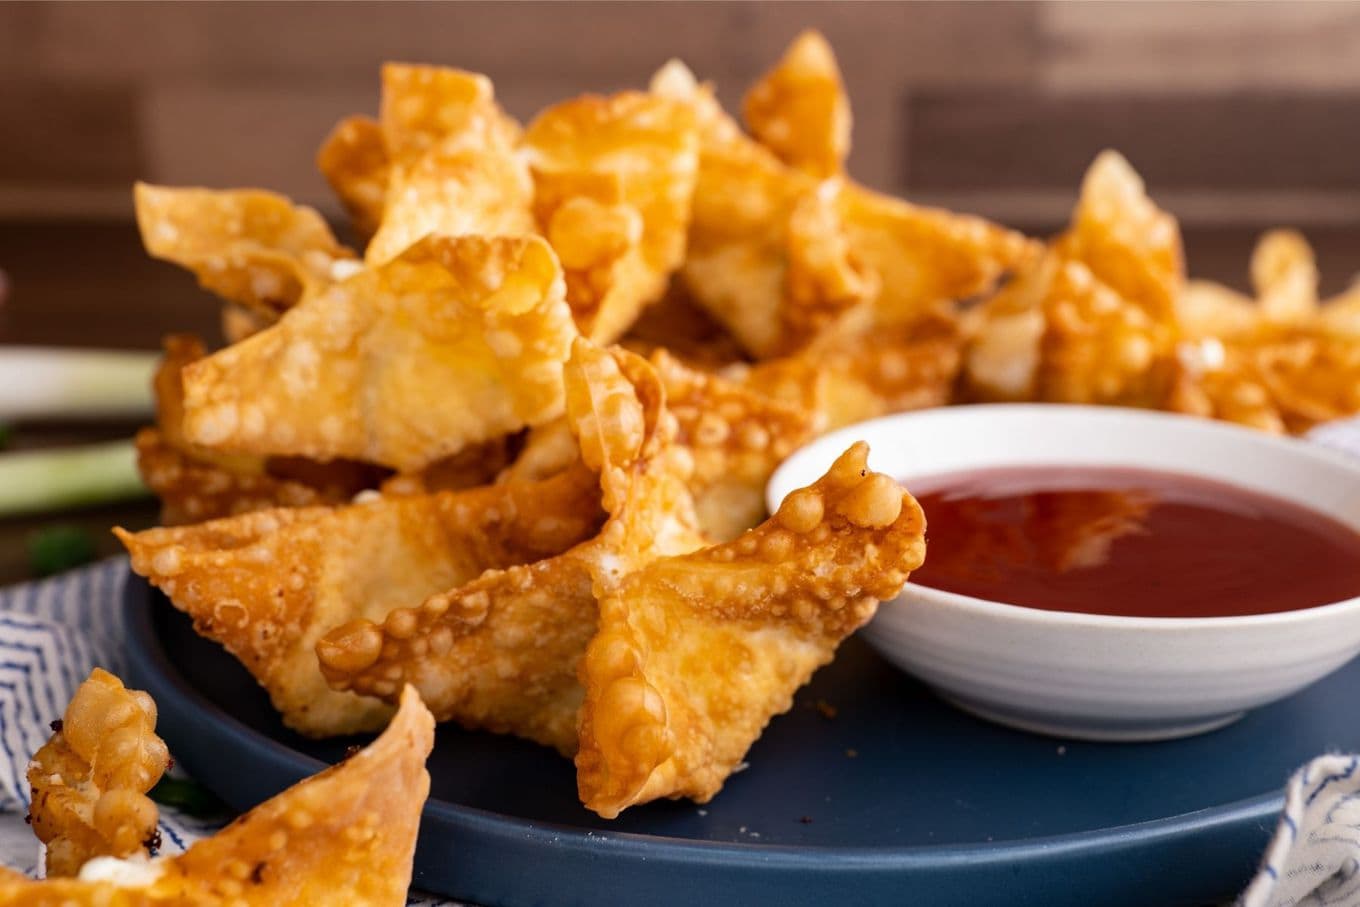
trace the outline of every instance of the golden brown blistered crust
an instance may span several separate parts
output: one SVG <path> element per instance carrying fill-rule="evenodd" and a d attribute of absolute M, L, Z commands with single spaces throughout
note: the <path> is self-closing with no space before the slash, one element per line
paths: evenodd
<path fill-rule="evenodd" d="M 975 216 L 919 206 L 850 183 L 837 197 L 837 215 L 844 224 L 851 255 L 876 276 L 877 290 L 867 320 L 874 326 L 899 327 L 934 318 L 941 304 L 968 299 L 993 291 L 1002 278 L 1028 264 L 1038 253 L 1038 245 L 1023 235 Z"/>
<path fill-rule="evenodd" d="M 693 497 L 701 531 L 712 541 L 725 541 L 756 525 L 765 514 L 764 490 L 772 471 L 798 447 L 812 438 L 813 416 L 799 405 L 781 402 L 730 381 L 689 368 L 661 349 L 649 358 L 665 388 L 668 408 L 677 421 L 676 445 L 688 452 L 694 466 L 687 484 Z"/>
<path fill-rule="evenodd" d="M 764 515 L 764 487 L 771 473 L 792 451 L 812 437 L 815 417 L 804 408 L 802 399 L 784 403 L 738 383 L 689 367 L 663 349 L 655 350 L 649 360 L 665 389 L 667 409 L 675 421 L 675 437 L 668 442 L 689 465 L 686 484 L 691 494 L 701 533 L 710 541 L 724 541 L 757 524 Z M 531 431 L 518 458 L 502 475 L 502 480 L 539 478 L 556 473 L 579 456 L 579 446 L 565 418 Z"/>
<path fill-rule="evenodd" d="M 340 120 L 328 135 L 318 151 L 316 159 L 317 166 L 349 214 L 355 231 L 366 241 L 373 236 L 381 222 L 389 177 L 389 162 L 380 124 L 374 119 L 364 116 L 351 116 Z"/>
<path fill-rule="evenodd" d="M 1123 158 L 1108 150 L 1099 155 L 1088 171 L 1071 227 L 973 316 L 974 334 L 965 360 L 966 394 L 973 399 L 998 400 L 1033 399 L 1055 402 L 1118 404 L 1151 407 L 1163 405 L 1172 389 L 1176 370 L 1176 302 L 1181 290 L 1182 274 L 1180 240 L 1175 220 L 1148 199 L 1142 181 Z"/>
<path fill-rule="evenodd" d="M 1303 433 L 1319 423 L 1360 413 L 1360 348 L 1357 344 L 1356 295 L 1353 291 L 1321 304 L 1317 296 L 1317 269 L 1311 249 L 1301 235 L 1293 231 L 1273 230 L 1262 236 L 1253 254 L 1250 269 L 1256 296 L 1254 300 L 1209 282 L 1190 282 L 1177 303 L 1182 333 L 1175 386 L 1167 405 L 1169 409 L 1228 420 L 1278 433 Z"/>
<path fill-rule="evenodd" d="M 389 63 L 382 70 L 382 100 L 379 126 L 389 166 L 381 220 L 364 256 L 371 265 L 387 263 L 428 235 L 455 236 L 465 235 L 518 236 L 533 232 L 531 205 L 533 188 L 526 165 L 515 152 L 520 127 L 497 106 L 490 80 L 484 76 L 450 68 Z"/>
<path fill-rule="evenodd" d="M 145 483 L 162 502 L 162 524 L 180 525 L 277 506 L 306 506 L 347 502 L 360 490 L 377 485 L 382 471 L 356 462 L 338 461 L 323 464 L 295 459 L 223 454 L 188 442 L 183 436 L 183 368 L 206 355 L 202 342 L 190 335 L 169 335 L 164 339 L 165 355 L 154 377 L 157 427 L 140 430 L 135 440 L 139 471 Z"/>
<path fill-rule="evenodd" d="M 866 470 L 867 447 L 861 443 L 848 450 L 819 482 L 791 494 L 772 519 L 734 541 L 681 556 L 656 559 L 601 592 L 600 627 L 580 665 L 586 694 L 581 716 L 578 784 L 584 804 L 608 819 L 636 803 L 663 797 L 691 797 L 703 803 L 716 793 L 773 716 L 789 709 L 794 691 L 832 657 L 839 642 L 873 615 L 879 601 L 894 597 L 924 556 L 925 521 L 917 504 L 891 478 Z"/>
<path fill-rule="evenodd" d="M 464 448 L 555 417 L 562 409 L 562 365 L 575 332 L 555 257 L 541 238 L 428 237 L 385 266 L 365 270 L 291 310 L 273 327 L 190 365 L 184 372 L 186 437 L 193 443 L 223 451 L 308 457 L 319 460 L 351 458 L 413 472 Z"/>
<path fill-rule="evenodd" d="M 142 887 L 120 887 L 117 883 L 59 879 L 39 882 L 0 872 L 0 905 L 21 907 L 308 907 L 323 904 L 351 907 L 402 907 L 406 902 L 420 817 L 431 783 L 424 764 L 433 744 L 434 721 L 413 690 L 407 690 L 393 721 L 376 741 L 343 762 L 292 787 L 246 814 L 218 833 L 196 843 L 183 854 L 151 862 L 159 877 Z"/>
<path fill-rule="evenodd" d="M 537 224 L 556 252 L 564 268 L 568 300 L 582 334 L 600 343 L 612 342 L 624 333 L 645 307 L 663 296 L 669 276 L 683 260 L 698 162 L 698 141 L 694 110 L 686 103 L 643 92 L 624 92 L 608 97 L 587 95 L 548 108 L 531 123 L 524 138 L 535 186 L 534 209 Z"/>
<path fill-rule="evenodd" d="M 783 163 L 771 150 L 744 136 L 713 99 L 710 88 L 698 86 L 686 69 L 671 63 L 653 81 L 654 91 L 690 102 L 698 113 L 700 125 L 700 165 L 688 256 L 681 272 L 688 290 L 758 360 L 798 352 L 829 332 L 911 325 L 945 303 L 987 292 L 1006 274 L 1033 256 L 1033 245 L 1023 236 L 978 218 L 916 206 L 871 191 L 837 176 L 822 179 Z M 812 38 L 801 37 L 787 59 L 823 56 L 818 79 L 838 92 L 834 58 Z M 812 128 L 833 129 L 835 117 L 822 117 L 798 135 L 800 145 L 815 144 Z M 770 112 L 776 119 L 809 115 L 817 111 L 788 108 Z M 821 141 L 824 148 L 836 148 L 838 140 L 830 134 Z M 777 69 L 766 84 L 779 84 Z"/>
<path fill-rule="evenodd" d="M 595 585 L 602 575 L 615 576 L 656 553 L 689 551 L 701 544 L 684 484 L 686 464 L 671 448 L 675 422 L 665 411 L 662 384 L 645 361 L 621 351 L 608 352 L 578 339 L 567 368 L 568 421 L 584 460 L 598 474 L 609 519 L 595 537 L 557 556 L 503 571 L 490 571 L 468 584 L 432 596 L 419 606 L 399 609 L 379 620 L 354 620 L 325 635 L 316 648 L 322 671 L 334 688 L 391 699 L 403 683 L 414 684 L 439 719 L 519 735 L 572 754 L 576 747 L 576 715 L 582 698 L 575 667 L 595 629 Z"/>
<path fill-rule="evenodd" d="M 323 218 L 311 208 L 296 206 L 283 196 L 261 190 L 217 190 L 163 187 L 140 183 L 135 188 L 136 215 L 144 246 L 149 254 L 192 270 L 204 288 L 271 320 L 306 296 L 331 283 L 334 264 L 354 259 L 354 253 L 337 242 Z"/>
<path fill-rule="evenodd" d="M 743 101 L 743 117 L 753 136 L 785 163 L 821 179 L 840 173 L 850 148 L 852 122 L 850 104 L 833 51 L 823 36 L 814 29 L 796 36 L 778 64 L 750 88 Z"/>
<path fill-rule="evenodd" d="M 798 354 L 725 370 L 724 376 L 756 392 L 800 409 L 812 419 L 814 431 L 818 433 L 889 413 L 943 405 L 950 401 L 962 359 L 963 338 L 957 320 L 946 310 L 940 310 L 932 317 L 922 317 L 911 325 L 885 326 L 866 332 L 828 335 Z"/>
<path fill-rule="evenodd" d="M 170 761 L 165 743 L 155 734 L 156 706 L 147 693 L 125 689 L 120 679 L 97 667 L 78 688 L 52 738 L 34 756 L 26 773 L 33 792 L 29 820 L 35 834 L 46 846 L 46 872 L 49 877 L 74 876 L 85 862 L 100 855 L 122 858 L 146 854 L 158 822 L 158 809 L 145 794 L 160 780 Z"/>
<path fill-rule="evenodd" d="M 1054 248 L 1062 257 L 1084 263 L 1099 281 L 1160 324 L 1174 319 L 1176 302 L 1184 280 L 1183 252 L 1178 224 L 1171 214 L 1158 208 L 1146 192 L 1144 184 L 1127 160 L 1116 152 L 1107 150 L 1098 155 L 1084 177 L 1080 198 L 1070 228 L 1054 242 Z"/>
<path fill-rule="evenodd" d="M 781 162 L 773 153 L 743 134 L 716 102 L 709 87 L 696 85 L 692 75 L 679 64 L 671 64 L 653 79 L 653 92 L 691 104 L 699 121 L 700 158 L 687 251 L 681 274 L 688 293 L 730 332 L 750 355 L 765 357 L 796 349 L 810 339 L 810 335 L 871 299 L 877 288 L 876 277 L 867 273 L 845 241 L 836 201 L 842 190 L 838 181 L 822 182 Z"/>
<path fill-rule="evenodd" d="M 381 620 L 391 612 L 470 581 L 488 569 L 508 567 L 555 555 L 592 536 L 603 520 L 593 476 L 580 466 L 539 483 L 511 483 L 456 492 L 375 498 L 349 507 L 266 510 L 188 527 L 149 530 L 135 534 L 115 530 L 132 556 L 132 568 L 164 591 L 177 608 L 193 616 L 196 631 L 219 642 L 241 661 L 267 690 L 287 725 L 310 736 L 326 736 L 375 729 L 389 713 L 382 703 L 328 688 L 317 666 L 313 648 L 325 630 L 361 618 Z"/>

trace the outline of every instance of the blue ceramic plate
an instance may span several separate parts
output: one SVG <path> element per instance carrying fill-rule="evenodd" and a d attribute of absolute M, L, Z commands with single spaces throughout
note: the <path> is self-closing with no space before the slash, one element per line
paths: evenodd
<path fill-rule="evenodd" d="M 1247 881 L 1275 822 L 1283 783 L 1294 768 L 1327 749 L 1360 750 L 1353 691 L 1360 686 L 1360 660 L 1302 693 L 1210 735 L 1157 744 L 1103 744 L 1054 740 L 996 727 L 954 710 L 852 638 L 749 752 L 749 769 L 732 777 L 711 804 L 665 801 L 631 809 L 610 823 L 579 806 L 572 764 L 544 748 L 513 739 L 442 726 L 429 764 L 433 782 L 416 857 L 416 886 L 485 905 L 670 904 L 686 907 L 777 902 L 783 906 L 889 902 L 919 905 L 1082 905 L 1201 904 L 1229 899 Z M 133 682 L 158 700 L 162 732 L 180 763 L 229 803 L 243 810 L 337 760 L 354 740 L 310 741 L 284 730 L 260 689 L 232 657 L 194 634 L 188 621 L 136 576 L 126 585 Z"/>

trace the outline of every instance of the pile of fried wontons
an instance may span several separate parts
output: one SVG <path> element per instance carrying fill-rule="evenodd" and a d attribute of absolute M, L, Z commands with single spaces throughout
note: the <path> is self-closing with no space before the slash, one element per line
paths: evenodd
<path fill-rule="evenodd" d="M 34 881 L 0 866 L 0 907 L 150 907 L 178 905 L 265 907 L 342 904 L 354 907 L 396 907 L 406 904 L 419 822 L 431 783 L 424 764 L 433 744 L 434 721 L 413 690 L 405 690 L 393 720 L 377 740 L 339 764 L 288 789 L 177 856 L 152 857 L 160 844 L 157 806 L 147 795 L 170 766 L 166 745 L 155 732 L 156 706 L 146 692 L 127 690 L 118 678 L 97 667 L 76 692 L 49 742 L 35 754 L 27 773 L 33 797 L 28 818 L 35 834 L 46 846 L 46 881 Z"/>
<path fill-rule="evenodd" d="M 1090 167 L 1070 228 L 1044 243 L 972 216 L 915 206 L 857 185 L 844 174 L 852 117 L 834 56 L 820 35 L 804 33 L 744 98 L 745 132 L 680 62 L 666 64 L 645 90 L 565 100 L 522 127 L 499 108 L 487 77 L 437 66 L 385 65 L 379 118 L 348 117 L 324 141 L 317 162 L 351 216 L 363 253 L 341 244 L 318 213 L 272 193 L 137 186 L 137 217 L 149 253 L 188 268 L 222 299 L 226 347 L 210 354 L 195 337 L 171 336 L 157 381 L 157 424 L 136 439 L 145 482 L 163 499 L 165 528 L 120 534 L 138 571 L 251 670 L 291 728 L 316 736 L 377 730 L 407 683 L 441 720 L 523 736 L 575 758 L 582 802 L 604 817 L 657 797 L 712 798 L 770 719 L 848 635 L 897 592 L 924 555 L 924 520 L 914 500 L 889 478 L 869 472 L 861 444 L 764 522 L 763 485 L 782 458 L 820 432 L 888 412 L 977 400 L 1039 400 L 1161 407 L 1291 432 L 1360 408 L 1360 296 L 1320 307 L 1310 250 L 1294 233 L 1267 235 L 1252 265 L 1259 300 L 1184 280 L 1177 222 L 1153 204 L 1127 161 L 1108 151 Z"/>

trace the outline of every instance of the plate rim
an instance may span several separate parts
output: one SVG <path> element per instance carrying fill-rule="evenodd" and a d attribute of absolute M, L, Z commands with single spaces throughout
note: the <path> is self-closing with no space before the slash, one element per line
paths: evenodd
<path fill-rule="evenodd" d="M 1163 844 L 1199 834 L 1238 831 L 1270 821 L 1283 809 L 1284 793 L 1279 791 L 1144 822 L 1065 834 L 982 843 L 894 846 L 781 845 L 697 840 L 631 832 L 611 832 L 552 822 L 538 822 L 432 798 L 426 802 L 424 814 L 463 829 L 485 840 L 549 846 L 558 851 L 642 858 L 650 863 L 677 862 L 690 866 L 726 866 L 758 863 L 765 869 L 896 871 L 965 865 L 976 867 L 1105 854 L 1144 845 Z M 218 726 L 215 736 L 234 736 L 252 742 L 260 756 L 283 774 L 304 778 L 327 767 L 327 763 L 294 749 L 241 722 L 193 687 L 171 662 L 152 621 L 152 596 L 161 595 L 148 581 L 129 570 L 122 603 L 129 634 L 126 655 L 131 664 L 141 668 L 141 682 L 156 680 L 156 698 L 169 694 Z"/>

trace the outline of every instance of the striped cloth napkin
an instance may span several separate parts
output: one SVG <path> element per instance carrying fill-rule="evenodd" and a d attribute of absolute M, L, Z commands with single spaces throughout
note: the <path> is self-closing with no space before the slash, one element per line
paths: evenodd
<path fill-rule="evenodd" d="M 120 603 L 128 571 L 126 559 L 120 556 L 49 580 L 0 589 L 0 864 L 37 876 L 40 863 L 39 846 L 24 822 L 29 793 L 24 775 L 29 757 L 48 739 L 50 722 L 60 717 L 79 683 L 95 664 L 122 675 Z M 1259 872 L 1239 898 L 1237 907 L 1360 907 L 1360 756 L 1323 755 L 1301 768 L 1288 784 L 1280 824 L 1265 853 Z M 176 853 L 223 825 L 228 818 L 197 819 L 168 808 L 161 809 L 163 852 Z M 1309 435 L 1312 440 L 1360 457 L 1360 420 L 1326 425 Z M 429 907 L 453 903 L 413 893 L 410 903 Z"/>

